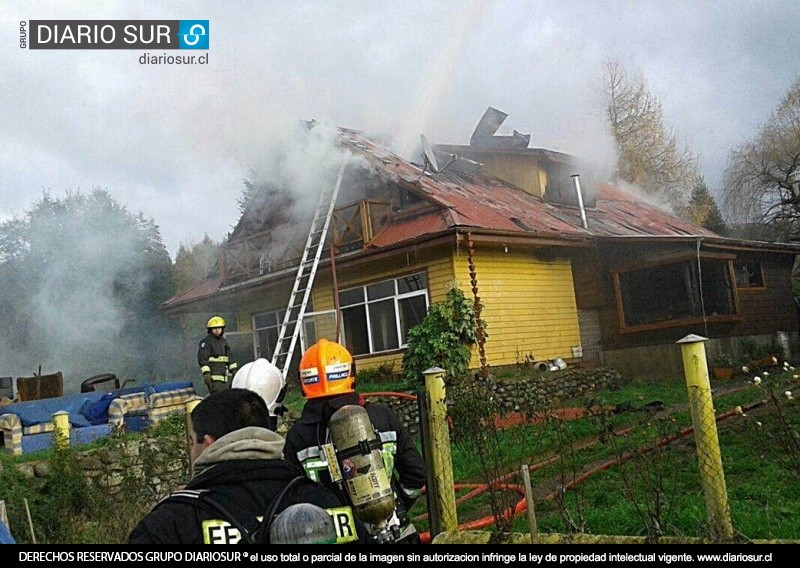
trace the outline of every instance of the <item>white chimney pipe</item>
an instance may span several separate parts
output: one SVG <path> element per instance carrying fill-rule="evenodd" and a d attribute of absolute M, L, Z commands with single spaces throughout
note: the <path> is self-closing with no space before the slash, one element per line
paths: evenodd
<path fill-rule="evenodd" d="M 588 225 L 585 211 L 583 202 L 582 193 L 579 180 L 579 174 L 574 174 L 570 177 L 572 177 L 576 191 L 578 203 L 580 214 L 581 224 L 582 228 L 587 229 Z"/>

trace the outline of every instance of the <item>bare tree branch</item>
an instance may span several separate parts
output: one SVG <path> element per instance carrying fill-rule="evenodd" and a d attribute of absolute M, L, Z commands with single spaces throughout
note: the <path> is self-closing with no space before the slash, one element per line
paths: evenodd
<path fill-rule="evenodd" d="M 641 188 L 647 192 L 661 197 L 673 205 L 676 210 L 683 210 L 693 188 L 699 181 L 699 157 L 680 142 L 677 133 L 665 126 L 661 102 L 657 96 L 650 91 L 642 76 L 631 78 L 623 67 L 616 61 L 606 60 L 605 67 L 607 105 L 606 113 L 618 152 L 617 177 Z"/>
<path fill-rule="evenodd" d="M 761 224 L 766 233 L 781 235 L 786 239 L 796 240 L 800 235 L 800 204 L 793 191 L 793 184 L 797 183 L 795 176 L 800 170 L 800 78 L 798 78 L 766 122 L 752 139 L 731 151 L 724 177 L 724 194 L 722 205 L 725 212 L 739 224 Z"/>

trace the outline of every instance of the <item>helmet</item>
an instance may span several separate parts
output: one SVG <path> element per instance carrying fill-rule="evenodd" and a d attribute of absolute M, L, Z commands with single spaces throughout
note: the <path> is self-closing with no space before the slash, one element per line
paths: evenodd
<path fill-rule="evenodd" d="M 218 327 L 224 328 L 226 324 L 223 318 L 219 316 L 214 316 L 208 320 L 207 325 L 207 329 Z"/>
<path fill-rule="evenodd" d="M 355 373 L 352 355 L 344 346 L 326 339 L 322 339 L 306 350 L 301 359 L 299 367 L 301 384 L 304 396 L 308 399 L 354 392 L 355 380 Z"/>
<path fill-rule="evenodd" d="M 280 399 L 284 385 L 284 379 L 280 370 L 273 364 L 265 358 L 259 358 L 242 366 L 234 376 L 231 384 L 231 388 L 241 388 L 250 390 L 259 394 L 267 406 L 271 415 L 275 415 Z"/>
<path fill-rule="evenodd" d="M 286 508 L 274 518 L 269 530 L 269 544 L 335 544 L 337 540 L 336 530 L 332 516 L 320 507 L 310 503 L 296 503 Z"/>

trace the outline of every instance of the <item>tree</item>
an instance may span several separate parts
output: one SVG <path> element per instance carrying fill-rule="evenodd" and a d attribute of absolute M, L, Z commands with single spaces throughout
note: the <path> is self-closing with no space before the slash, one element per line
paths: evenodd
<path fill-rule="evenodd" d="M 677 134 L 665 125 L 661 103 L 658 97 L 650 91 L 643 77 L 639 76 L 631 78 L 623 67 L 616 61 L 608 60 L 605 65 L 606 93 L 606 113 L 617 152 L 617 177 L 640 188 L 649 194 L 665 201 L 677 211 L 685 206 L 690 191 L 697 183 L 699 176 L 699 158 L 683 144 L 679 143 Z"/>
<path fill-rule="evenodd" d="M 206 234 L 201 242 L 188 245 L 180 244 L 176 257 L 174 266 L 176 282 L 179 292 L 184 292 L 190 289 L 210 276 L 216 269 L 221 245 L 215 242 Z"/>
<path fill-rule="evenodd" d="M 766 122 L 751 140 L 732 150 L 724 176 L 725 191 L 722 209 L 740 225 L 757 225 L 764 235 L 776 236 L 780 240 L 800 240 L 800 189 L 797 185 L 800 172 L 800 78 L 798 78 Z"/>
<path fill-rule="evenodd" d="M 691 197 L 688 205 L 683 212 L 681 216 L 690 221 L 698 225 L 722 235 L 726 234 L 728 230 L 721 213 L 702 176 L 692 191 Z"/>
<path fill-rule="evenodd" d="M 67 388 L 75 391 L 80 382 L 92 375 L 108 372 L 142 381 L 150 381 L 177 371 L 180 351 L 176 326 L 159 311 L 159 304 L 175 293 L 172 264 L 155 223 L 140 214 L 134 215 L 118 204 L 105 189 L 94 189 L 88 194 L 69 192 L 61 199 L 45 194 L 25 215 L 0 224 L 0 271 L 4 292 L 0 297 L 0 311 L 8 333 L 13 334 L 12 348 L 0 350 L 0 366 L 6 374 L 29 375 L 41 364 L 48 372 L 63 371 Z"/>

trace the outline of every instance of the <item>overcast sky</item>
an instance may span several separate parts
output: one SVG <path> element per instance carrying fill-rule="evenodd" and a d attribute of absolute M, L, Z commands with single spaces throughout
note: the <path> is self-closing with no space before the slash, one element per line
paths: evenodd
<path fill-rule="evenodd" d="M 287 120 L 309 119 L 396 137 L 392 147 L 402 154 L 423 134 L 434 143 L 465 144 L 488 105 L 509 113 L 501 135 L 515 129 L 531 136 L 531 145 L 608 161 L 612 159 L 602 113 L 602 60 L 617 58 L 630 72 L 642 72 L 662 101 L 668 125 L 678 130 L 701 157 L 705 179 L 716 190 L 730 148 L 748 139 L 767 118 L 800 73 L 800 17 L 797 0 L 725 1 L 454 1 L 266 2 L 2 1 L 0 13 L 0 221 L 25 212 L 46 191 L 59 197 L 66 191 L 104 187 L 132 212 L 154 219 L 173 258 L 180 244 L 223 238 L 237 221 L 242 180 L 278 142 Z M 209 19 L 209 65 L 179 66 L 138 64 L 144 50 L 31 50 L 19 48 L 19 22 L 35 19 Z"/>

